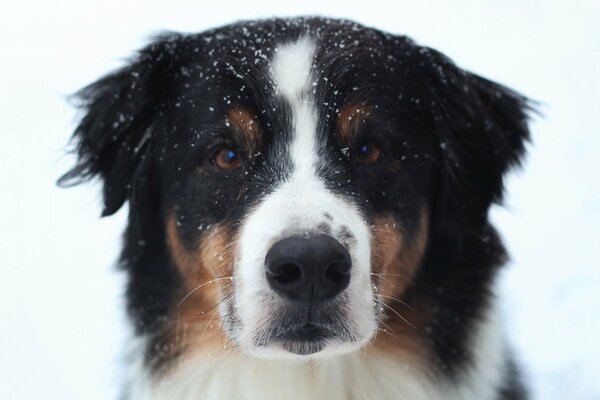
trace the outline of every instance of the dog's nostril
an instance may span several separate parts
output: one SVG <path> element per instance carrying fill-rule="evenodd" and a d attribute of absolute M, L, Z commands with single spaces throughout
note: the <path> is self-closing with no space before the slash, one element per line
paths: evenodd
<path fill-rule="evenodd" d="M 300 280 L 302 276 L 301 268 L 297 264 L 289 263 L 278 266 L 275 271 L 267 269 L 267 273 L 271 275 L 273 280 L 276 280 L 279 284 L 286 285 L 292 284 Z"/>
<path fill-rule="evenodd" d="M 350 271 L 346 264 L 338 263 L 333 263 L 328 266 L 325 270 L 325 274 L 324 275 L 325 279 L 333 283 L 338 283 L 343 281 L 350 272 Z"/>
<path fill-rule="evenodd" d="M 350 255 L 343 245 L 329 235 L 319 234 L 318 235 L 289 237 L 273 245 L 265 258 L 266 278 L 271 288 L 276 292 L 290 299 L 300 301 L 325 300 L 333 297 L 342 292 L 348 285 L 350 280 L 351 262 Z"/>

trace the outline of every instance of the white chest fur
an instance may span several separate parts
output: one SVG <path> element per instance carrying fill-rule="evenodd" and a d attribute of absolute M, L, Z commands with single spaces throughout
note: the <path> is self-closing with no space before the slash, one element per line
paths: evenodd
<path fill-rule="evenodd" d="M 410 366 L 391 362 L 383 358 L 367 356 L 362 353 L 358 353 L 310 362 L 295 362 L 254 359 L 239 355 L 234 358 L 219 358 L 192 363 L 178 370 L 172 377 L 156 382 L 138 380 L 132 388 L 132 400 L 219 400 L 228 399 L 251 400 L 292 400 L 325 399 L 331 400 L 398 399 L 424 400 L 437 398 L 430 391 L 431 384 L 426 377 Z"/>

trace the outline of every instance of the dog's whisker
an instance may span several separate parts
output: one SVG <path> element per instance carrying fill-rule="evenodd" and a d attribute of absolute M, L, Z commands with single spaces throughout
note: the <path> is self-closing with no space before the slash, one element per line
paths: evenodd
<path fill-rule="evenodd" d="M 381 286 L 382 284 L 383 283 L 380 281 L 384 281 L 388 283 L 393 286 L 397 284 L 391 280 L 383 276 L 377 275 L 373 275 L 372 273 L 373 276 L 377 276 L 379 280 L 378 284 Z"/>
<path fill-rule="evenodd" d="M 402 277 L 406 278 L 408 276 L 405 274 L 401 274 L 381 273 L 373 273 L 372 271 L 371 275 L 380 277 L 385 276 L 391 276 Z"/>
<path fill-rule="evenodd" d="M 390 296 L 379 294 L 377 295 L 380 297 L 391 299 L 407 307 L 409 310 L 414 311 L 414 309 L 408 304 L 399 298 L 394 296 Z"/>
<path fill-rule="evenodd" d="M 378 317 L 377 319 L 378 323 L 379 323 L 385 327 L 387 329 L 382 331 L 387 332 L 393 333 L 394 332 L 392 328 L 383 321 L 384 320 Z"/>
<path fill-rule="evenodd" d="M 211 326 L 211 322 L 212 322 L 214 317 L 218 311 L 218 308 L 212 315 L 211 319 L 207 322 L 203 332 L 200 338 L 200 341 L 201 343 L 206 333 L 208 328 Z"/>
<path fill-rule="evenodd" d="M 194 313 L 183 312 L 182 314 L 188 316 L 203 316 L 207 313 L 211 311 L 220 305 L 224 302 L 227 301 L 233 297 L 234 293 L 235 292 L 230 293 L 224 297 L 218 302 L 209 308 L 201 312 L 200 314 Z M 198 319 L 201 320 L 203 319 Z"/>
<path fill-rule="evenodd" d="M 180 307 L 182 303 L 190 297 L 190 296 L 201 288 L 209 284 L 220 281 L 226 280 L 230 280 L 236 279 L 232 276 L 228 276 L 230 277 L 221 277 L 212 279 L 199 285 L 186 294 L 178 304 L 177 306 Z"/>
<path fill-rule="evenodd" d="M 403 316 L 397 311 L 395 309 L 388 305 L 386 303 L 379 300 L 376 300 L 379 304 L 385 307 L 390 310 L 396 315 L 413 328 L 417 328 L 411 323 Z"/>

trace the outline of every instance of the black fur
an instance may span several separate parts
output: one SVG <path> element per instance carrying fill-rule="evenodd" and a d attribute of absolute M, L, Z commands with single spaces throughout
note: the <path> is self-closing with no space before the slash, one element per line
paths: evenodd
<path fill-rule="evenodd" d="M 195 35 L 167 33 L 156 38 L 126 66 L 77 93 L 84 115 L 74 135 L 78 164 L 59 181 L 64 185 L 99 176 L 104 183 L 104 216 L 113 214 L 128 201 L 129 217 L 120 264 L 130 273 L 127 294 L 130 315 L 139 334 L 159 332 L 181 283 L 165 246 L 165 220 L 173 209 L 187 245 L 195 244 L 209 225 L 226 223 L 236 230 L 250 206 L 288 175 L 289 156 L 285 145 L 290 139 L 290 110 L 274 94 L 267 69 L 275 44 L 293 40 L 309 31 L 318 41 L 315 96 L 319 104 L 320 157 L 326 160 L 319 172 L 331 189 L 360 205 L 368 219 L 391 213 L 408 234 L 416 232 L 420 207 L 425 204 L 431 213 L 429 242 L 424 263 L 405 298 L 433 315 L 424 333 L 441 369 L 452 377 L 470 362 L 469 335 L 488 301 L 490 286 L 498 268 L 506 259 L 505 251 L 487 216 L 491 203 L 502 203 L 504 173 L 520 162 L 529 136 L 527 126 L 528 100 L 516 92 L 461 69 L 437 51 L 417 45 L 408 38 L 387 34 L 349 22 L 314 18 L 239 23 Z M 263 134 L 255 149 L 246 149 L 222 123 L 222 117 L 233 105 L 243 105 L 256 113 Z M 362 103 L 371 106 L 373 115 L 347 150 L 340 147 L 334 136 L 336 116 L 343 104 Z M 213 151 L 224 143 L 241 148 L 246 162 L 241 171 L 219 172 L 209 162 Z M 368 168 L 353 161 L 354 146 L 367 139 L 378 141 L 387 151 L 381 163 Z M 499 399 L 525 398 L 519 384 L 506 386 Z"/>

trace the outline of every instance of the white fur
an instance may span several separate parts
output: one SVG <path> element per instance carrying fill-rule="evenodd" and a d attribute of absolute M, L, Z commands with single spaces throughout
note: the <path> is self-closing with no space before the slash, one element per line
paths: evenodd
<path fill-rule="evenodd" d="M 301 98 L 303 93 L 309 89 L 312 82 L 311 78 L 312 72 L 313 57 L 315 53 L 315 45 L 309 36 L 305 36 L 294 42 L 288 43 L 281 45 L 275 49 L 275 55 L 271 63 L 272 75 L 278 90 L 289 102 L 294 102 Z"/>
<path fill-rule="evenodd" d="M 271 194 L 265 196 L 245 220 L 240 234 L 239 253 L 235 263 L 236 283 L 236 310 L 239 321 L 233 325 L 237 331 L 232 334 L 243 351 L 261 356 L 296 357 L 274 345 L 257 347 L 252 341 L 269 326 L 271 315 L 277 311 L 278 304 L 266 281 L 264 260 L 268 251 L 273 244 L 285 237 L 314 231 L 319 224 L 325 223 L 331 227 L 334 237 L 341 234 L 341 226 L 347 227 L 355 239 L 348 250 L 352 258 L 351 280 L 347 289 L 351 314 L 347 316 L 348 323 L 359 340 L 355 343 L 331 343 L 317 356 L 356 350 L 370 339 L 376 329 L 370 274 L 370 235 L 369 230 L 356 206 L 331 193 L 317 175 L 319 144 L 316 139 L 317 114 L 312 96 L 312 68 L 315 45 L 307 36 L 295 42 L 284 44 L 277 48 L 272 64 L 272 77 L 278 93 L 291 107 L 293 131 L 290 152 L 293 165 L 291 177 L 279 184 Z M 325 218 L 325 214 L 330 215 L 331 221 Z"/>
<path fill-rule="evenodd" d="M 492 307 L 475 330 L 472 340 L 473 363 L 454 380 L 434 376 L 431 372 L 409 364 L 389 354 L 380 353 L 372 349 L 310 361 L 268 360 L 250 357 L 236 352 L 226 352 L 198 357 L 190 360 L 168 376 L 154 381 L 142 363 L 143 343 L 139 343 L 138 361 L 134 364 L 129 400 L 281 400 L 442 400 L 497 400 L 497 390 L 505 371 L 504 346 L 496 313 Z"/>
<path fill-rule="evenodd" d="M 225 357 L 219 357 L 185 367 L 170 379 L 163 380 L 154 385 L 146 383 L 139 387 L 134 387 L 132 400 L 261 400 L 315 400 L 319 399 L 336 400 L 348 400 L 369 399 L 392 400 L 406 399 L 415 400 L 434 399 L 428 393 L 427 378 L 409 365 L 395 364 L 382 357 L 365 356 L 361 351 L 348 355 L 343 355 L 312 362 L 298 362 L 279 360 L 265 360 L 239 355 L 232 359 Z"/>

